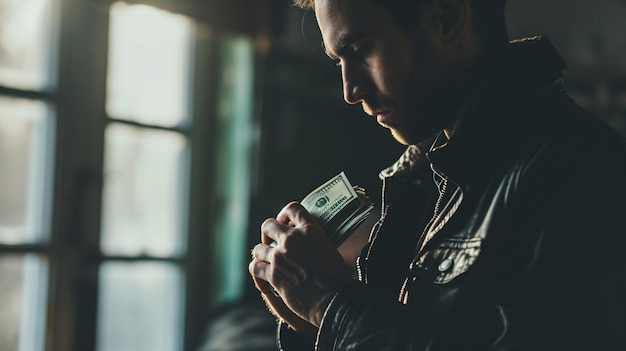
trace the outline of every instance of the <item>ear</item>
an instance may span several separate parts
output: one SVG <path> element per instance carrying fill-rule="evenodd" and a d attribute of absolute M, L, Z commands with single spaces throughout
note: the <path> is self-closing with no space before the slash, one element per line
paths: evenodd
<path fill-rule="evenodd" d="M 435 10 L 438 15 L 438 34 L 442 40 L 450 42 L 458 39 L 469 30 L 472 30 L 471 25 L 471 8 L 468 0 L 436 0 Z"/>

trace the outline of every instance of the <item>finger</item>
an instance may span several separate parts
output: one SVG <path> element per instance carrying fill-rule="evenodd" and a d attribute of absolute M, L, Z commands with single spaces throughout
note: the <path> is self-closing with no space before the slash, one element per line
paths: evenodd
<path fill-rule="evenodd" d="M 261 242 L 264 244 L 269 245 L 274 242 L 281 243 L 281 237 L 285 235 L 289 231 L 292 229 L 291 227 L 278 221 L 275 219 L 269 218 L 262 223 L 261 228 Z"/>
<path fill-rule="evenodd" d="M 280 270 L 274 265 L 254 258 L 249 265 L 249 272 L 253 277 L 256 277 L 268 282 L 271 287 L 278 287 L 281 283 L 287 281 L 292 283 L 290 284 L 298 284 L 304 281 L 307 275 L 307 273 L 305 269 L 299 266 L 288 267 L 287 269 Z M 263 288 L 262 292 L 266 293 L 268 290 Z M 268 291 L 274 293 L 276 291 L 272 289 L 272 290 Z"/>
<path fill-rule="evenodd" d="M 281 252 L 276 252 L 274 248 L 264 244 L 257 244 L 252 252 L 253 258 L 249 265 L 249 272 L 253 277 L 257 277 L 267 282 L 273 287 L 279 287 L 287 281 L 291 284 L 298 284 L 304 281 L 309 274 L 307 268 L 303 265 L 308 264 L 294 260 L 287 255 Z M 263 289 L 262 292 L 267 292 L 267 289 Z M 304 254 L 298 256 L 307 255 Z"/>
<path fill-rule="evenodd" d="M 260 261 L 258 259 L 254 258 L 250 263 L 248 267 L 250 273 L 253 279 L 258 290 L 265 294 L 272 293 L 273 288 L 269 282 L 269 272 L 270 267 L 269 263 Z"/>
<path fill-rule="evenodd" d="M 264 244 L 258 244 L 253 248 L 252 253 L 252 257 L 260 261 L 261 261 L 269 263 L 273 263 L 271 252 L 271 250 L 274 248 L 270 245 Z"/>
<path fill-rule="evenodd" d="M 299 226 L 305 224 L 316 222 L 315 218 L 298 202 L 291 202 L 285 206 L 277 216 L 276 218 L 278 222 L 289 224 L 287 223 L 291 223 L 295 226 Z"/>

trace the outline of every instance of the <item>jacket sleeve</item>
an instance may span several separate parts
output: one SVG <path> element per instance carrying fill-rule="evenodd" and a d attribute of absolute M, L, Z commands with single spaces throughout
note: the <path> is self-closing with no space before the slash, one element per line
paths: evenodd
<path fill-rule="evenodd" d="M 404 306 L 391 297 L 380 293 L 361 282 L 355 282 L 337 293 L 327 309 L 318 335 L 317 350 L 418 350 L 425 349 L 423 338 L 418 337 L 420 328 L 415 317 L 408 314 Z"/>
<path fill-rule="evenodd" d="M 297 332 L 290 328 L 285 322 L 279 321 L 277 331 L 277 346 L 279 351 L 311 351 L 315 349 L 315 341 L 310 339 L 303 335 Z"/>
<path fill-rule="evenodd" d="M 404 313 L 405 307 L 389 296 L 384 296 L 360 281 L 355 281 L 348 286 L 339 291 L 333 298 L 326 311 L 316 341 L 308 339 L 292 330 L 284 322 L 279 322 L 277 334 L 278 350 L 283 351 L 345 350 L 413 350 L 414 341 L 410 338 L 402 337 L 409 335 L 414 336 L 415 327 L 411 322 L 411 318 L 401 318 Z"/>

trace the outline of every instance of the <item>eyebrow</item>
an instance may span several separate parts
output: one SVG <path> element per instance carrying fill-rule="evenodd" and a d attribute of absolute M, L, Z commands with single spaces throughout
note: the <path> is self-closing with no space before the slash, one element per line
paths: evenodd
<path fill-rule="evenodd" d="M 335 48 L 335 53 L 330 52 L 322 40 L 321 44 L 327 56 L 328 56 L 332 59 L 338 59 L 348 48 L 351 44 L 361 39 L 367 35 L 367 33 L 360 31 L 354 31 L 344 35 L 340 36 L 340 38 L 336 41 Z"/>

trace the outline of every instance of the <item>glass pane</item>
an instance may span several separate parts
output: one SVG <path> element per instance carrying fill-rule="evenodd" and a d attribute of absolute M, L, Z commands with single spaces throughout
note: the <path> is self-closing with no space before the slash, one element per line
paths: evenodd
<path fill-rule="evenodd" d="M 31 90 L 41 90 L 49 84 L 49 69 L 51 62 L 52 24 L 52 0 L 0 0 L 0 85 Z"/>
<path fill-rule="evenodd" d="M 23 99 L 0 97 L 0 180 L 0 234 L 0 243 L 7 244 L 28 243 L 43 239 L 47 227 L 48 195 L 50 176 L 49 172 L 52 155 L 52 129 L 51 112 L 48 106 L 42 102 Z"/>
<path fill-rule="evenodd" d="M 27 255 L 0 255 L 0 305 L 3 306 L 0 315 L 0 346 L 3 351 L 43 350 L 46 314 L 47 272 L 46 263 L 38 256 L 30 254 Z"/>
<path fill-rule="evenodd" d="M 181 350 L 181 341 L 183 297 L 183 279 L 181 271 L 175 265 L 156 262 L 133 263 L 115 262 L 103 263 L 100 272 L 100 284 L 97 329 L 97 351 L 172 351 Z"/>
<path fill-rule="evenodd" d="M 192 31 L 192 23 L 187 17 L 173 14 L 144 5 L 128 5 L 120 1 L 111 6 L 108 82 L 106 107 L 109 116 L 122 119 L 153 125 L 174 126 L 182 123 L 187 116 L 190 79 Z"/>
<path fill-rule="evenodd" d="M 186 199 L 188 159 L 187 144 L 185 139 L 181 134 L 174 132 L 149 130 L 118 124 L 112 124 L 106 129 L 105 150 L 105 180 L 103 200 L 102 239 L 102 251 L 109 255 L 148 255 L 164 257 L 180 253 L 186 236 Z"/>

